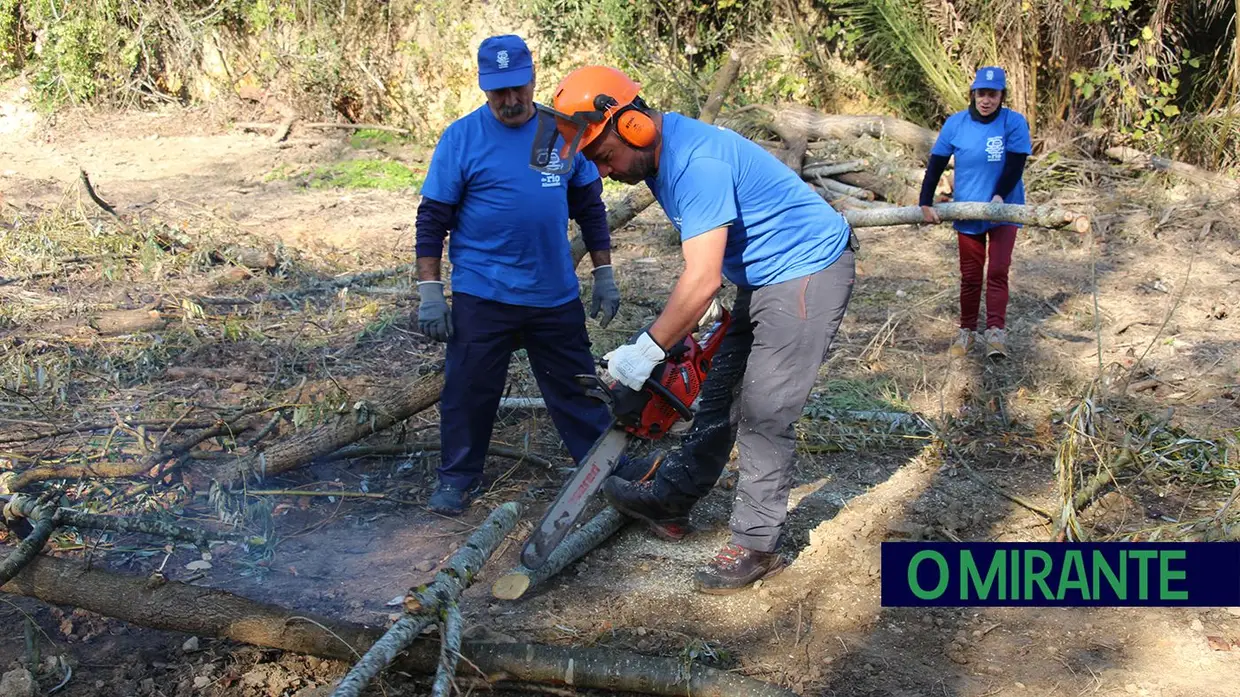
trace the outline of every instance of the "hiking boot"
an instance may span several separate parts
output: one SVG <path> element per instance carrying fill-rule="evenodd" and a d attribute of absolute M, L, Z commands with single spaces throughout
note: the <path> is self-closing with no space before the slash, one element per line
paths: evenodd
<path fill-rule="evenodd" d="M 703 593 L 720 595 L 734 593 L 744 589 L 757 580 L 776 575 L 787 566 L 787 561 L 777 552 L 761 552 L 749 549 L 729 542 L 716 555 L 706 567 L 696 572 L 693 578 L 695 589 Z"/>
<path fill-rule="evenodd" d="M 996 327 L 992 327 L 987 329 L 984 336 L 986 347 L 986 354 L 989 359 L 1002 359 L 1007 357 L 1006 340 L 1006 334 L 1004 329 Z"/>
<path fill-rule="evenodd" d="M 956 339 L 950 347 L 949 352 L 952 357 L 964 357 L 972 348 L 975 341 L 975 332 L 969 329 L 961 328 Z"/>
<path fill-rule="evenodd" d="M 657 490 L 655 479 L 633 482 L 611 475 L 605 482 L 602 489 L 604 496 L 611 506 L 626 516 L 642 521 L 656 536 L 669 541 L 680 541 L 692 531 L 688 515 L 667 505 Z"/>
<path fill-rule="evenodd" d="M 481 484 L 476 484 L 469 488 L 461 488 L 446 484 L 441 482 L 430 497 L 428 504 L 428 510 L 450 516 L 458 516 L 466 511 L 470 502 L 482 492 Z"/>

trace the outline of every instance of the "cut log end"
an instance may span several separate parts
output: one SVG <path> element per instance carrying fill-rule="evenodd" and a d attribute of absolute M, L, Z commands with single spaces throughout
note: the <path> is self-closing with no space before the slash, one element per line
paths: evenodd
<path fill-rule="evenodd" d="M 1091 228 L 1091 222 L 1088 216 L 1083 215 L 1076 217 L 1072 224 L 1073 228 L 1080 234 L 1085 234 L 1089 232 Z"/>
<path fill-rule="evenodd" d="M 498 578 L 492 585 L 492 594 L 494 598 L 505 600 L 516 600 L 522 597 L 531 585 L 531 580 L 528 575 L 517 571 L 511 571 Z"/>

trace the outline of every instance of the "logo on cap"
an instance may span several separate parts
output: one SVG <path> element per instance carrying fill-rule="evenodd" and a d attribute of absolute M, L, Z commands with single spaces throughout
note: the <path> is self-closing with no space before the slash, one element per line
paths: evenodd
<path fill-rule="evenodd" d="M 496 55 L 496 59 L 499 69 L 504 70 L 509 67 L 509 54 L 507 50 L 499 50 Z"/>
<path fill-rule="evenodd" d="M 987 70 L 986 73 L 986 79 L 989 80 L 993 80 L 994 78 L 994 71 L 992 70 Z"/>

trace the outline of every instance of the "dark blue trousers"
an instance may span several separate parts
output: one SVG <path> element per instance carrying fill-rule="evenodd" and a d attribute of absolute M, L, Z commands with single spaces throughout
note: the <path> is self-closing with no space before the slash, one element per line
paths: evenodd
<path fill-rule="evenodd" d="M 582 304 L 578 299 L 557 307 L 541 308 L 506 304 L 454 292 L 451 316 L 454 331 L 446 350 L 445 382 L 440 401 L 442 462 L 438 471 L 440 482 L 464 489 L 480 482 L 498 405 L 505 385 L 510 357 L 515 350 L 525 347 L 536 380 L 554 424 L 574 461 L 579 463 L 612 420 L 606 406 L 584 395 L 583 389 L 573 380 L 576 374 L 596 374 Z"/>

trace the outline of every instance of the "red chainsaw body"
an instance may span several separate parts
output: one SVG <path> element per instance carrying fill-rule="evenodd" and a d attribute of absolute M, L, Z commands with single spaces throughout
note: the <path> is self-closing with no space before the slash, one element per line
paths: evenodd
<path fill-rule="evenodd" d="M 690 334 L 668 352 L 668 359 L 655 368 L 650 378 L 660 384 L 685 405 L 691 406 L 697 399 L 715 356 L 730 325 L 731 317 L 726 308 L 710 334 L 701 345 Z M 680 412 L 659 395 L 646 390 L 641 390 L 646 399 L 636 423 L 626 424 L 625 429 L 637 437 L 650 440 L 661 440 L 682 417 Z"/>

